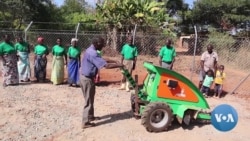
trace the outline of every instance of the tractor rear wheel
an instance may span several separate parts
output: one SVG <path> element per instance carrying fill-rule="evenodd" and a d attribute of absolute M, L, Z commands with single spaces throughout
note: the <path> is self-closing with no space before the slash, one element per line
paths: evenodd
<path fill-rule="evenodd" d="M 154 102 L 156 103 L 150 103 L 146 106 L 142 115 L 142 125 L 148 130 L 146 131 L 153 132 L 157 132 L 166 131 L 171 124 L 173 120 L 173 116 L 172 111 L 168 104 L 159 102 Z"/>

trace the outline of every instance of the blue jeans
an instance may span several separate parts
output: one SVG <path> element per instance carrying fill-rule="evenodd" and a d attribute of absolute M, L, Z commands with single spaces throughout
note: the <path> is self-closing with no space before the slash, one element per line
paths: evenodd
<path fill-rule="evenodd" d="M 220 96 L 222 92 L 222 85 L 220 84 L 215 84 L 214 90 L 215 94 L 215 96 Z"/>
<path fill-rule="evenodd" d="M 203 86 L 201 88 L 201 92 L 206 94 L 208 96 L 210 89 L 209 87 Z"/>

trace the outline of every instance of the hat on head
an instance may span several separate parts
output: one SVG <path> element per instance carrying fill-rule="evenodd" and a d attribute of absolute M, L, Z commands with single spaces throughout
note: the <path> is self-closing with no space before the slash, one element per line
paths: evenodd
<path fill-rule="evenodd" d="M 38 37 L 37 41 L 38 43 L 42 43 L 44 40 L 44 38 L 42 37 Z"/>
<path fill-rule="evenodd" d="M 71 43 L 76 41 L 77 43 L 78 39 L 76 38 L 72 38 L 71 41 Z"/>

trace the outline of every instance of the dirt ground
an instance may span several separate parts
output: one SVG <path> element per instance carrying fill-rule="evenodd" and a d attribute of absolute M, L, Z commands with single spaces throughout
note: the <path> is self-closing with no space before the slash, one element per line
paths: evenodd
<path fill-rule="evenodd" d="M 109 70 L 102 69 L 101 76 L 102 86 L 97 87 L 95 102 L 95 114 L 103 119 L 96 121 L 97 126 L 83 130 L 81 128 L 81 119 L 84 100 L 80 88 L 69 87 L 65 84 L 56 86 L 49 83 L 23 83 L 18 86 L 12 86 L 4 88 L 0 85 L 0 108 L 1 112 L 0 119 L 0 141 L 31 141 L 35 140 L 42 141 L 149 141 L 153 140 L 158 141 L 163 141 L 167 140 L 176 141 L 190 140 L 194 141 L 198 141 L 202 140 L 207 141 L 249 141 L 250 136 L 248 131 L 250 126 L 250 111 L 249 96 L 240 90 L 249 90 L 248 85 L 242 85 L 241 89 L 235 94 L 231 95 L 227 95 L 221 99 L 209 98 L 207 100 L 211 109 L 220 104 L 230 104 L 237 110 L 239 119 L 237 126 L 229 132 L 221 132 L 217 130 L 211 125 L 193 124 L 187 127 L 184 127 L 175 122 L 167 132 L 155 133 L 149 133 L 141 124 L 141 119 L 137 120 L 132 117 L 130 106 L 130 93 L 124 91 L 118 90 L 121 74 L 119 69 Z M 236 85 L 232 82 L 238 82 L 246 75 L 234 70 L 227 70 L 228 74 L 238 77 L 228 77 L 225 86 L 225 90 L 229 91 Z M 134 73 L 139 75 L 139 83 L 141 83 L 147 71 L 142 66 L 142 61 L 147 60 L 157 63 L 157 60 L 150 58 L 139 58 L 138 66 Z M 51 57 L 48 63 L 48 80 L 50 76 Z M 189 75 L 189 71 L 182 71 L 183 75 Z M 197 83 L 197 76 L 194 76 L 194 83 Z"/>

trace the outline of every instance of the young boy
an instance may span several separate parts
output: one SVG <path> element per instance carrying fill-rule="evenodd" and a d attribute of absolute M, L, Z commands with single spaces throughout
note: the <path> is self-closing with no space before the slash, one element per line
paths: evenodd
<path fill-rule="evenodd" d="M 172 45 L 172 41 L 171 39 L 167 39 L 166 41 L 166 45 L 165 45 L 160 49 L 159 58 L 159 63 L 161 67 L 172 70 L 173 69 L 173 65 L 175 61 L 176 54 L 176 50 L 175 49 Z"/>
<path fill-rule="evenodd" d="M 132 71 L 135 69 L 136 63 L 138 52 L 137 48 L 134 44 L 133 46 L 133 41 L 132 36 L 129 36 L 127 39 L 127 43 L 124 45 L 123 45 L 121 53 L 121 63 L 125 65 L 125 67 L 129 72 L 132 76 Z M 130 81 L 126 80 L 125 76 L 123 76 L 121 85 L 120 90 L 124 90 L 124 89 L 128 92 L 130 91 L 129 86 L 129 82 Z"/>
<path fill-rule="evenodd" d="M 201 88 L 201 91 L 205 97 L 208 97 L 209 96 L 210 88 L 214 80 L 213 70 L 212 72 L 212 70 L 208 70 L 204 80 L 203 84 Z"/>
<path fill-rule="evenodd" d="M 221 98 L 221 94 L 223 90 L 223 82 L 226 76 L 225 72 L 224 71 L 224 65 L 220 65 L 218 70 L 217 71 L 215 77 L 215 79 L 214 84 L 215 82 L 214 89 L 214 93 L 215 91 L 214 96 L 214 97 L 218 97 Z"/>

